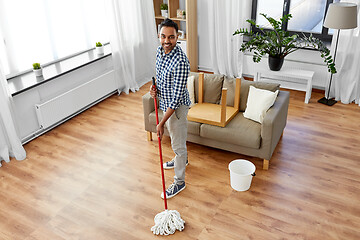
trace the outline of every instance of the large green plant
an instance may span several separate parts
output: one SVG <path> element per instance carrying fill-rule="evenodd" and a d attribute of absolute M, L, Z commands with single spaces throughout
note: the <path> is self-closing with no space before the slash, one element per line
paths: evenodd
<path fill-rule="evenodd" d="M 316 38 L 311 33 L 308 37 L 304 34 L 301 36 L 294 34 L 290 35 L 290 33 L 281 29 L 282 24 L 287 21 L 289 21 L 292 16 L 291 14 L 284 15 L 279 21 L 262 13 L 259 14 L 266 18 L 273 28 L 273 29 L 266 31 L 258 26 L 253 20 L 247 20 L 250 24 L 255 26 L 260 29 L 260 32 L 249 31 L 245 28 L 236 30 L 233 35 L 241 34 L 240 35 L 251 37 L 249 41 L 245 42 L 241 45 L 240 51 L 247 51 L 254 52 L 253 61 L 258 63 L 266 53 L 267 54 L 272 57 L 283 58 L 289 54 L 302 48 L 310 48 L 318 50 L 327 65 L 329 72 L 336 73 L 336 70 L 334 62 L 329 50 L 322 41 Z"/>

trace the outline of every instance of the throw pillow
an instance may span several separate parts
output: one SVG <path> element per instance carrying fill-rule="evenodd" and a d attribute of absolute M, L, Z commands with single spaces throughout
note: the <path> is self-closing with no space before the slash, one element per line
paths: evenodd
<path fill-rule="evenodd" d="M 279 90 L 272 92 L 272 91 L 255 88 L 254 86 L 250 86 L 249 91 L 247 102 L 247 106 L 245 111 L 243 114 L 244 117 L 260 123 L 262 124 L 265 114 L 267 111 L 274 103 L 278 94 Z"/>
<path fill-rule="evenodd" d="M 215 74 L 204 74 L 204 86 L 203 99 L 205 103 L 210 103 L 219 104 L 220 102 L 222 88 L 224 77 L 223 75 Z"/>
<path fill-rule="evenodd" d="M 242 78 L 241 84 L 240 103 L 240 111 L 245 111 L 247 103 L 248 95 L 250 86 L 254 86 L 255 88 L 267 90 L 274 92 L 279 89 L 280 84 L 263 82 L 259 81 L 251 81 L 243 79 Z"/>
<path fill-rule="evenodd" d="M 206 104 L 207 103 L 219 104 L 220 102 L 222 85 L 223 85 L 224 75 L 216 74 L 209 74 L 205 73 L 204 76 L 203 96 L 203 100 Z M 196 102 L 198 102 L 199 94 L 197 94 L 199 91 L 199 73 L 195 72 L 190 72 L 189 76 L 194 76 L 195 82 L 195 98 Z"/>
<path fill-rule="evenodd" d="M 236 78 L 233 78 L 226 76 L 224 78 L 223 88 L 226 88 L 227 90 L 227 98 L 226 105 L 229 106 L 233 107 L 234 105 L 234 101 L 236 85 Z M 221 99 L 220 102 L 221 104 Z"/>
<path fill-rule="evenodd" d="M 195 105 L 195 77 L 193 76 L 189 76 L 187 82 L 187 87 L 189 94 L 189 95 L 191 102 L 191 106 Z"/>

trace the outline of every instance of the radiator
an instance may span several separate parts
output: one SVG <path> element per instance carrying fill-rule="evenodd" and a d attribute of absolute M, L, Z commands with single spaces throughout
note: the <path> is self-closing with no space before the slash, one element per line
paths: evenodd
<path fill-rule="evenodd" d="M 66 118 L 82 109 L 88 105 L 96 101 L 115 90 L 116 90 L 116 86 L 114 78 L 114 71 L 110 71 L 90 81 L 76 87 L 51 99 L 46 101 L 39 104 L 35 104 L 35 108 L 38 120 L 39 125 L 41 129 L 45 129 Z"/>

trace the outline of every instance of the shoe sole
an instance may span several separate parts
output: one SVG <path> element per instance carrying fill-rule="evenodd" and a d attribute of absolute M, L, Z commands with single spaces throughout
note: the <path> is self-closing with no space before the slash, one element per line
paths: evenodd
<path fill-rule="evenodd" d="M 163 169 L 169 170 L 167 169 L 173 169 L 175 167 L 169 167 L 163 166 Z M 190 162 L 186 163 L 186 166 L 190 165 L 189 164 L 189 163 Z"/>
<path fill-rule="evenodd" d="M 186 184 L 184 187 L 175 194 L 169 197 L 166 198 L 169 199 L 170 199 L 178 194 L 186 188 Z M 161 198 L 164 199 L 163 196 L 163 194 L 161 194 Z"/>

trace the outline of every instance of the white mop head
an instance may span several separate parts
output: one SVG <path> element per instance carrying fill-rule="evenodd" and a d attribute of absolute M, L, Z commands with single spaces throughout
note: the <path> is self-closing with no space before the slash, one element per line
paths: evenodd
<path fill-rule="evenodd" d="M 184 228 L 185 221 L 182 219 L 178 211 L 174 210 L 166 210 L 162 212 L 157 214 L 154 219 L 155 223 L 155 224 L 151 229 L 152 232 L 157 235 L 165 235 L 174 234 L 176 230 L 182 231 Z"/>

